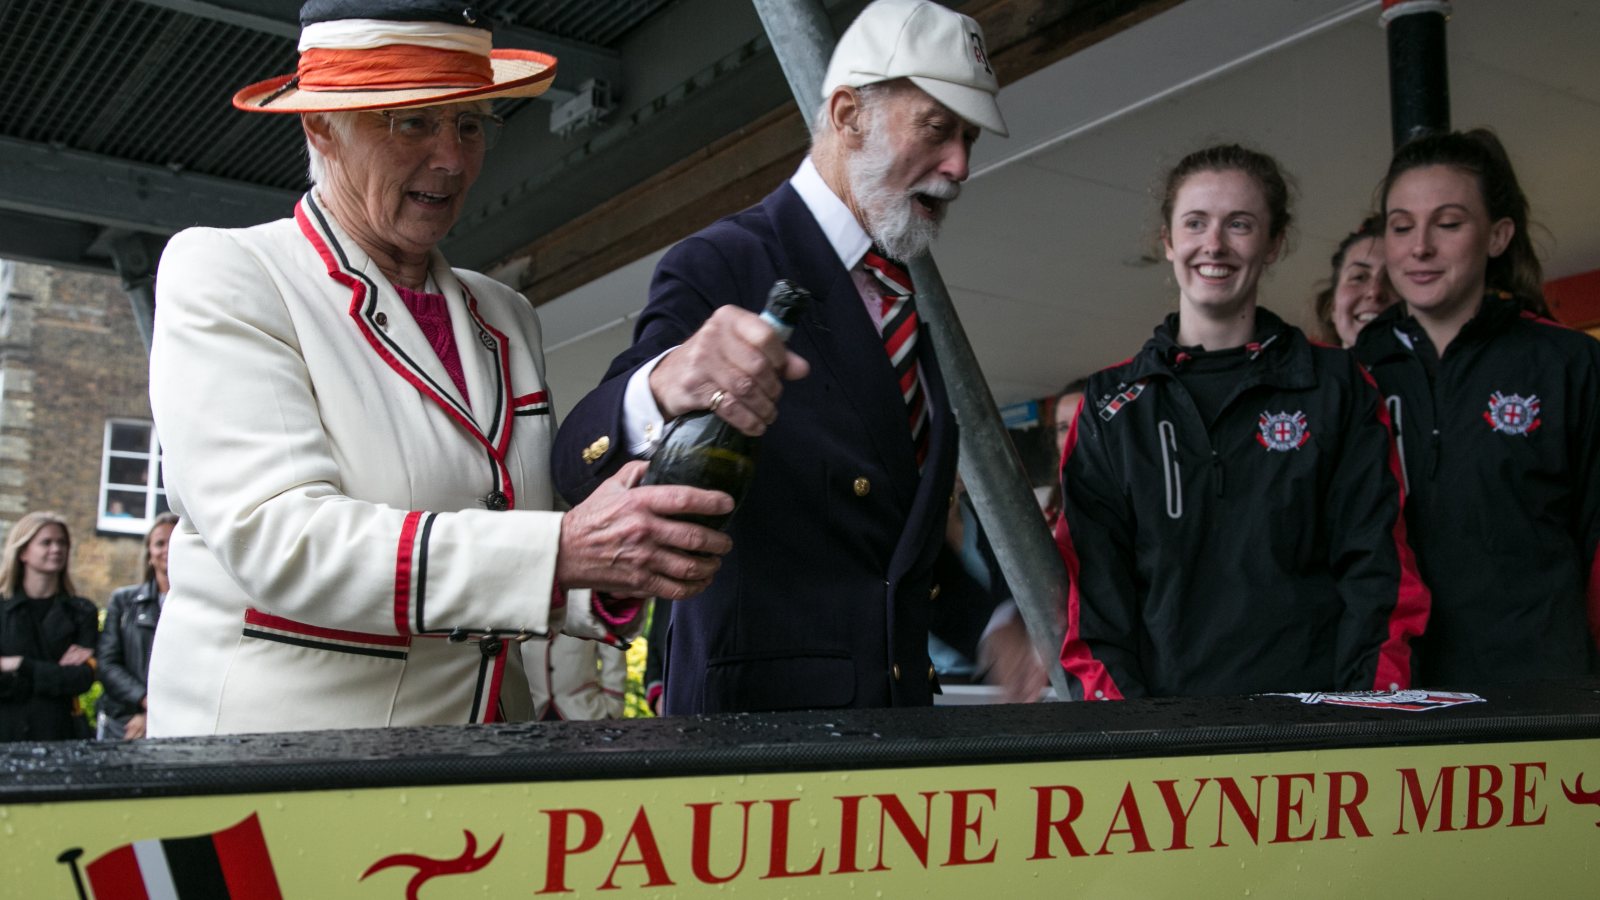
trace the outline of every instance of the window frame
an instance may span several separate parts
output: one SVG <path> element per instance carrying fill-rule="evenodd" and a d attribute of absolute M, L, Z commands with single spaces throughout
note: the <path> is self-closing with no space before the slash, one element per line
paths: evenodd
<path fill-rule="evenodd" d="M 118 534 L 143 535 L 156 515 L 168 508 L 160 503 L 167 493 L 162 480 L 161 466 L 162 462 L 161 447 L 152 421 L 132 418 L 108 418 L 103 433 L 101 467 L 96 512 L 96 527 L 98 531 Z M 145 463 L 145 482 L 141 484 L 110 481 L 113 460 L 142 459 Z M 142 450 L 113 448 L 113 436 L 119 426 L 147 429 L 147 443 Z M 140 510 L 128 510 L 127 515 L 117 516 L 109 515 L 107 511 L 112 494 L 128 494 L 139 493 L 144 495 Z"/>

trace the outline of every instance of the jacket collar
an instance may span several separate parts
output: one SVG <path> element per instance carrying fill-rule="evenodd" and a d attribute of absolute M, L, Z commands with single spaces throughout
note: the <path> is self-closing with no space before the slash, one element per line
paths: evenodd
<path fill-rule="evenodd" d="M 1303 333 L 1286 323 L 1270 310 L 1257 307 L 1255 332 L 1245 351 L 1249 372 L 1242 381 L 1240 390 L 1263 382 L 1284 389 L 1303 389 L 1313 386 L 1316 378 L 1309 343 Z M 1133 361 L 1128 380 L 1133 381 L 1154 376 L 1176 377 L 1179 370 L 1201 350 L 1181 346 L 1176 339 L 1179 321 L 1178 313 L 1172 313 L 1161 323 Z"/>
<path fill-rule="evenodd" d="M 329 276 L 350 292 L 349 315 L 367 347 L 402 378 L 483 444 L 498 461 L 504 459 L 511 432 L 512 413 L 509 377 L 509 349 L 505 335 L 480 317 L 476 298 L 435 249 L 431 254 L 430 273 L 447 300 L 453 333 L 470 399 L 461 395 L 405 303 L 372 260 L 325 209 L 312 191 L 307 193 L 296 207 L 295 217 L 301 231 L 321 259 Z"/>
<path fill-rule="evenodd" d="M 28 602 L 29 598 L 20 590 L 8 596 L 0 597 L 0 612 L 10 614 Z M 63 599 L 68 596 L 65 591 L 58 591 L 53 597 L 49 598 L 52 602 Z"/>
<path fill-rule="evenodd" d="M 1410 313 L 1403 303 L 1396 303 L 1385 310 L 1360 332 L 1354 349 L 1358 359 L 1370 367 L 1401 357 L 1415 357 L 1415 346 L 1431 341 L 1424 328 Z M 1451 345 L 1464 347 L 1487 341 L 1504 331 L 1522 317 L 1520 307 L 1512 297 L 1497 292 L 1486 295 L 1478 312 L 1465 324 Z"/>

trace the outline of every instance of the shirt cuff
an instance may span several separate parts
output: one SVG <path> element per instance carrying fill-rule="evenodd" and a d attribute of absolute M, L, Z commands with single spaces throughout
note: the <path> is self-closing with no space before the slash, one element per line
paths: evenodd
<path fill-rule="evenodd" d="M 638 368 L 630 378 L 625 390 L 623 415 L 624 435 L 630 455 L 635 458 L 649 458 L 658 445 L 665 423 L 649 385 L 649 379 L 654 369 L 675 347 L 665 351 Z"/>
<path fill-rule="evenodd" d="M 620 630 L 625 628 L 637 619 L 645 603 L 645 599 L 619 599 L 603 592 L 595 591 L 591 597 L 596 617 L 613 630 Z"/>
<path fill-rule="evenodd" d="M 561 630 L 569 635 L 625 648 L 629 643 L 640 635 L 646 617 L 640 614 L 644 601 L 601 599 L 588 589 L 574 589 L 569 592 L 567 605 L 558 612 L 553 610 L 552 622 L 559 616 Z"/>

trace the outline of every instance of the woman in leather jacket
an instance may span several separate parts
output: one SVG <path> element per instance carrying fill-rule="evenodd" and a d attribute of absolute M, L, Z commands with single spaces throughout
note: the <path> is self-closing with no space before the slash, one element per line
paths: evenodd
<path fill-rule="evenodd" d="M 146 535 L 142 555 L 143 582 L 117 588 L 110 598 L 98 646 L 100 676 L 105 689 L 100 702 L 97 737 L 101 739 L 135 739 L 144 737 L 148 665 L 162 605 L 168 591 L 167 546 L 178 517 L 169 511 L 156 517 Z"/>

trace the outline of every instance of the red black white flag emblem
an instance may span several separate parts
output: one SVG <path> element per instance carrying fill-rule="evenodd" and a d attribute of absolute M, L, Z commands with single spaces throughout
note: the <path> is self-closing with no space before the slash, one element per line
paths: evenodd
<path fill-rule="evenodd" d="M 1102 398 L 1097 402 L 1099 416 L 1103 420 L 1108 422 L 1126 405 L 1137 399 L 1145 389 L 1150 379 L 1146 378 L 1133 383 L 1131 386 L 1126 384 L 1120 385 L 1117 393 Z"/>
<path fill-rule="evenodd" d="M 94 900 L 283 900 L 257 815 L 253 815 L 223 831 L 187 837 L 141 840 L 112 849 L 89 863 L 84 870 Z M 69 850 L 57 859 L 70 865 L 80 898 L 88 900 L 76 863 L 80 850 Z"/>

